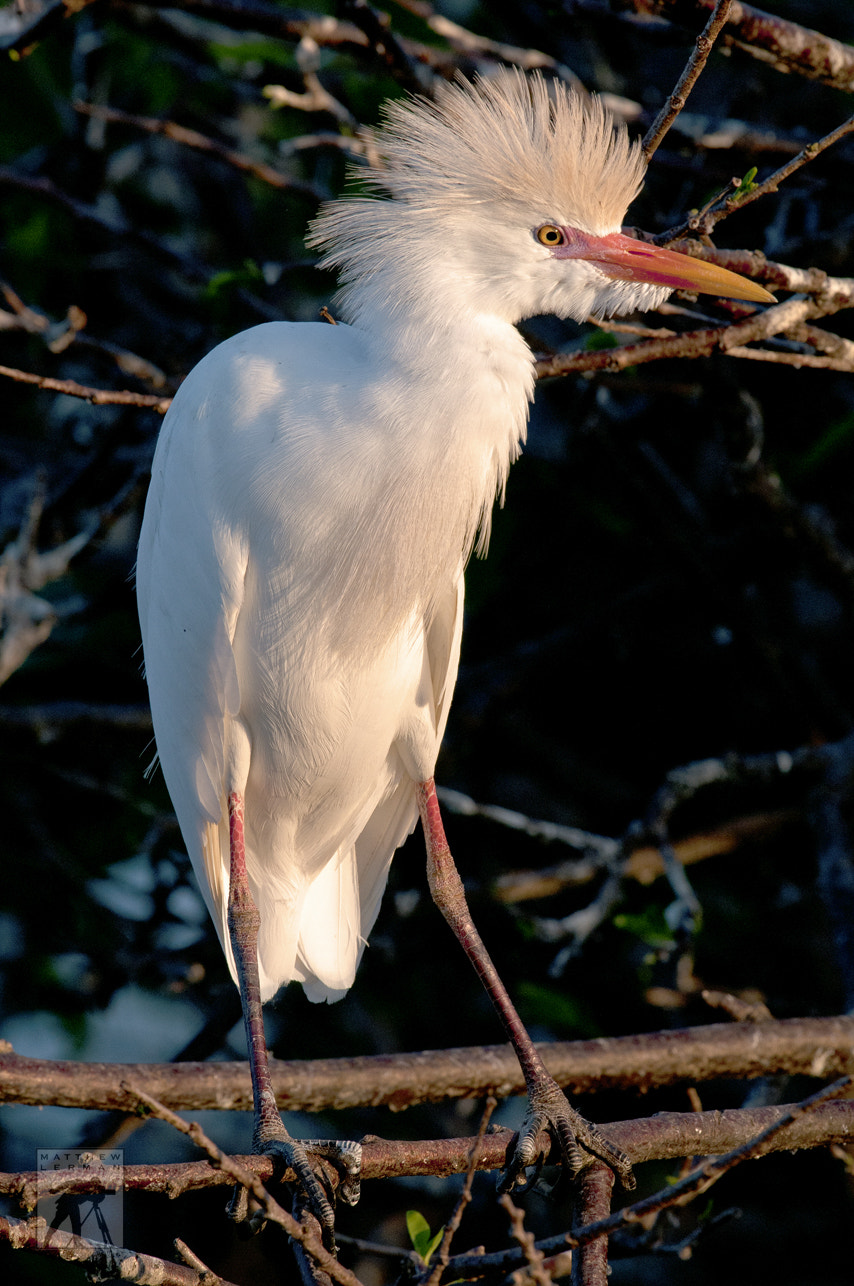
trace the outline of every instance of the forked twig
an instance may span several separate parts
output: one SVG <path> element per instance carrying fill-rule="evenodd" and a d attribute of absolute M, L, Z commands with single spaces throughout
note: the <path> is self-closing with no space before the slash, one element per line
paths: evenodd
<path fill-rule="evenodd" d="M 661 1210 L 671 1206 L 683 1204 L 705 1191 L 737 1165 L 760 1156 L 774 1136 L 799 1117 L 813 1110 L 821 1104 L 840 1096 L 854 1084 L 854 1076 L 844 1076 L 798 1103 L 792 1105 L 771 1124 L 746 1143 L 719 1157 L 708 1159 L 692 1169 L 684 1178 L 604 1219 L 578 1229 L 573 1229 L 572 1238 L 580 1243 L 590 1241 L 601 1236 L 638 1223 Z"/>

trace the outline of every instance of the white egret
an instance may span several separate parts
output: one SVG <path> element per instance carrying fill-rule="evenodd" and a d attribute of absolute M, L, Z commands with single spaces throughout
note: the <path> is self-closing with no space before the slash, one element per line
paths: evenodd
<path fill-rule="evenodd" d="M 432 777 L 457 673 L 463 610 L 463 568 L 477 538 L 486 547 L 491 508 L 523 443 L 534 384 L 533 357 L 514 324 L 545 311 L 576 320 L 656 306 L 676 287 L 758 301 L 772 298 L 762 287 L 719 268 L 627 238 L 619 228 L 645 173 L 641 152 L 593 100 L 540 78 L 507 72 L 494 80 L 441 86 L 434 101 L 392 102 L 375 143 L 383 165 L 361 171 L 375 192 L 330 203 L 312 226 L 311 241 L 342 276 L 337 306 L 347 325 L 270 323 L 223 342 L 191 372 L 176 395 L 158 442 L 140 542 L 137 583 L 146 670 L 159 756 L 192 863 L 242 999 L 253 1076 L 256 1150 L 280 1152 L 312 1182 L 304 1151 L 285 1133 L 270 1084 L 260 1004 L 293 979 L 316 1001 L 339 999 L 350 987 L 380 904 L 392 855 L 422 816 L 431 890 L 496 1004 L 524 1072 L 531 1104 L 503 1183 L 510 1188 L 539 1157 L 548 1130 L 574 1173 L 584 1164 L 581 1149 L 604 1158 L 632 1185 L 630 1162 L 571 1108 L 537 1055 L 471 921 L 443 831 Z"/>

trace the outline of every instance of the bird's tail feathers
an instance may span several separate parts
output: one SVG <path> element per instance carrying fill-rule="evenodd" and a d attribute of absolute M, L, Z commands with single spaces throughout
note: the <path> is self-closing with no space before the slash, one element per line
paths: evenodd
<path fill-rule="evenodd" d="M 358 870 L 355 847 L 340 849 L 307 886 L 299 918 L 299 937 L 296 954 L 294 977 L 301 981 L 310 1000 L 331 1002 L 342 997 L 352 984 L 366 941 L 362 932 Z"/>
<path fill-rule="evenodd" d="M 261 916 L 258 944 L 259 975 L 262 1001 L 268 1001 L 287 982 L 299 981 L 311 1002 L 336 1002 L 352 986 L 369 934 L 377 917 L 393 853 L 414 827 L 418 816 L 411 782 L 405 777 L 373 811 L 354 843 L 343 845 L 314 877 L 306 880 L 301 889 L 277 888 L 268 871 L 262 886 L 251 888 Z M 228 873 L 227 858 L 228 832 L 225 823 L 219 827 L 208 824 L 205 840 L 205 865 L 210 894 L 206 899 L 235 982 L 237 978 L 227 924 Z"/>

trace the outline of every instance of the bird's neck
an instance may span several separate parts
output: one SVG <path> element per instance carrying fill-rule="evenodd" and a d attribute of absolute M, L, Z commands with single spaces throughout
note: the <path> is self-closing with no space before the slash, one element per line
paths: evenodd
<path fill-rule="evenodd" d="M 440 465 L 471 473 L 474 503 L 480 510 L 479 522 L 488 524 L 488 513 L 496 496 L 502 497 L 510 465 L 517 457 L 526 436 L 529 404 L 534 391 L 534 356 L 515 327 L 501 318 L 467 309 L 439 311 L 433 299 L 408 312 L 400 308 L 377 324 L 375 319 L 369 330 L 369 342 L 395 372 L 395 383 L 410 412 L 418 416 L 422 434 L 432 438 Z"/>
<path fill-rule="evenodd" d="M 343 287 L 338 299 L 348 320 L 365 333 L 377 357 L 378 369 L 395 370 L 401 379 L 400 393 L 428 411 L 432 407 L 455 433 L 482 440 L 482 449 L 499 457 L 499 487 L 524 438 L 534 383 L 533 356 L 513 324 L 522 316 L 513 311 L 518 292 L 496 275 L 491 261 L 472 251 L 467 226 L 445 212 L 432 219 L 405 201 L 354 201 L 336 208 L 333 233 L 324 239 L 335 248 L 329 258 L 341 268 Z"/>
<path fill-rule="evenodd" d="M 399 281 L 394 295 L 385 294 L 382 280 L 360 282 L 359 290 L 348 294 L 347 305 L 354 325 L 365 334 L 382 367 L 394 368 L 413 396 L 460 408 L 450 419 L 462 423 L 464 408 L 468 408 L 469 432 L 473 421 L 487 420 L 500 440 L 510 433 L 515 444 L 524 440 L 528 409 L 534 388 L 533 354 L 513 324 L 462 296 L 457 281 L 455 290 L 442 290 L 443 283 L 411 281 L 409 289 L 401 293 Z"/>
<path fill-rule="evenodd" d="M 402 202 L 356 201 L 335 211 L 334 237 L 326 236 L 327 244 L 347 247 L 329 258 L 340 268 L 343 288 L 335 302 L 345 318 L 364 336 L 373 356 L 372 368 L 382 374 L 378 394 L 386 430 L 398 439 L 398 467 L 411 473 L 414 485 L 432 478 L 434 493 L 454 497 L 469 545 L 479 523 L 483 543 L 493 502 L 502 495 L 509 468 L 525 439 L 529 404 L 534 392 L 533 356 L 513 324 L 519 317 L 511 313 L 513 294 L 478 264 L 478 257 L 465 253 L 466 241 L 441 222 L 429 227 L 423 213 Z"/>

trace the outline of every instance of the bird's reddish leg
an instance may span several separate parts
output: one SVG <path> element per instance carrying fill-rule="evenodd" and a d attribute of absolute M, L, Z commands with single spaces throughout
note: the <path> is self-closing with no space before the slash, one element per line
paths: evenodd
<path fill-rule="evenodd" d="M 244 827 L 244 802 L 241 794 L 233 792 L 228 797 L 230 860 L 230 876 L 228 906 L 228 927 L 237 971 L 250 1063 L 254 1110 L 253 1148 L 256 1153 L 274 1156 L 294 1170 L 311 1209 L 331 1238 L 334 1221 L 333 1209 L 308 1159 L 308 1151 L 335 1161 L 345 1171 L 342 1195 L 351 1203 L 358 1198 L 358 1170 L 361 1150 L 357 1144 L 314 1141 L 303 1144 L 291 1138 L 284 1126 L 277 1107 L 269 1069 L 261 1002 L 257 952 L 257 942 L 260 918 L 249 888 L 246 867 Z"/>
<path fill-rule="evenodd" d="M 234 791 L 228 798 L 230 855 L 230 877 L 228 907 L 228 926 L 237 970 L 250 1063 L 254 1108 L 253 1146 L 257 1152 L 262 1153 L 267 1143 L 288 1139 L 288 1135 L 278 1111 L 270 1076 L 262 1013 L 257 957 L 257 944 L 260 916 L 251 895 L 246 870 L 244 828 L 244 805 L 242 796 Z"/>
<path fill-rule="evenodd" d="M 464 890 L 445 836 L 434 780 L 416 784 L 416 795 L 426 842 L 428 879 L 433 899 L 454 932 L 484 985 L 501 1019 L 518 1059 L 527 1087 L 529 1107 L 501 1185 L 502 1192 L 524 1184 L 526 1168 L 541 1165 L 545 1150 L 540 1135 L 546 1130 L 557 1139 L 565 1163 L 572 1175 L 577 1174 L 585 1165 L 581 1149 L 606 1162 L 619 1176 L 624 1187 L 633 1189 L 635 1182 L 629 1158 L 570 1106 L 563 1092 L 548 1072 L 521 1020 L 495 968 L 471 917 Z"/>

